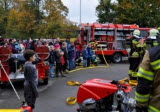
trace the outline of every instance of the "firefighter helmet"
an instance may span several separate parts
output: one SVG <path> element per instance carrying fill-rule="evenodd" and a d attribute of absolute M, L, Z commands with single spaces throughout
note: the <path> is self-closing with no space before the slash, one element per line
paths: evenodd
<path fill-rule="evenodd" d="M 150 35 L 148 36 L 152 39 L 156 39 L 156 37 L 159 32 L 157 29 L 151 29 L 149 32 Z"/>
<path fill-rule="evenodd" d="M 140 36 L 140 30 L 134 30 L 133 33 L 133 35 Z"/>

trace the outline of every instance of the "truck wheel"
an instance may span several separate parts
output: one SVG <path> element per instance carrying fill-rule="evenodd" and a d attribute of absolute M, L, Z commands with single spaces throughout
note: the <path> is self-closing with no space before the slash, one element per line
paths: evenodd
<path fill-rule="evenodd" d="M 43 84 L 46 85 L 48 84 L 49 70 L 48 68 L 45 72 L 45 76 L 46 76 L 43 80 Z"/>
<path fill-rule="evenodd" d="M 115 63 L 120 63 L 122 60 L 122 55 L 119 53 L 115 53 L 112 58 L 112 61 Z"/>
<path fill-rule="evenodd" d="M 3 89 L 6 88 L 7 84 L 7 82 L 0 82 L 0 86 L 2 90 Z"/>
<path fill-rule="evenodd" d="M 105 62 L 103 58 L 103 56 L 101 56 L 100 59 L 100 63 L 102 64 L 106 63 Z"/>
<path fill-rule="evenodd" d="M 46 85 L 48 84 L 48 78 L 44 78 L 43 80 L 43 84 Z"/>

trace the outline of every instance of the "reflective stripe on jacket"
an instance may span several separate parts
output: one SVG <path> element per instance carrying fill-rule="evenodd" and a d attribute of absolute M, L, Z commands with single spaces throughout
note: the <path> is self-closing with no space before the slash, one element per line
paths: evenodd
<path fill-rule="evenodd" d="M 135 98 L 139 107 L 143 107 L 148 106 L 148 111 L 151 112 L 160 112 L 160 75 L 160 46 L 156 47 L 155 47 L 145 53 L 143 60 L 137 74 L 138 78 L 138 84 L 136 88 L 135 97 Z"/>

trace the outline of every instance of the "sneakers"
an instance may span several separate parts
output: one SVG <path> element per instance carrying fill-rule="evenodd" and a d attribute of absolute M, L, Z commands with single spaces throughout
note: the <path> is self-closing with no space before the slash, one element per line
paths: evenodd
<path fill-rule="evenodd" d="M 69 72 L 67 70 L 63 73 L 65 74 L 69 74 Z"/>

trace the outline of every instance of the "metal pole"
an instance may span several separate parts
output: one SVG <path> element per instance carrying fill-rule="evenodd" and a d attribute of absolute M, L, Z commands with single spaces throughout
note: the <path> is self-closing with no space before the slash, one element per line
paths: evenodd
<path fill-rule="evenodd" d="M 81 23 L 81 0 L 80 1 L 80 25 Z"/>

